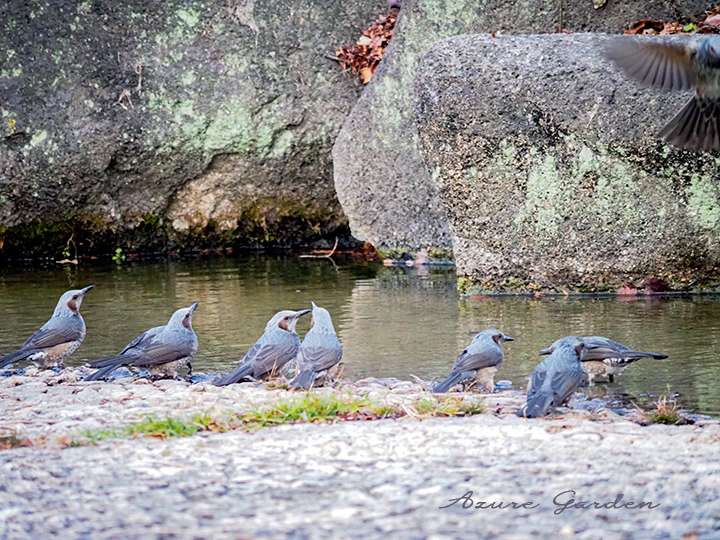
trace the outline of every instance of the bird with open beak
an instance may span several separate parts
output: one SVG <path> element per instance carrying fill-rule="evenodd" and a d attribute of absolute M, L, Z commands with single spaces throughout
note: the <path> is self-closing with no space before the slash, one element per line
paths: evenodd
<path fill-rule="evenodd" d="M 606 56 L 622 69 L 626 75 L 645 85 L 668 91 L 694 90 L 695 94 L 690 100 L 662 130 L 661 135 L 666 141 L 678 147 L 699 150 L 720 150 L 720 36 L 711 36 L 698 39 L 681 41 L 664 39 L 619 37 L 612 40 L 606 49 Z"/>
<path fill-rule="evenodd" d="M 341 361 L 343 352 L 342 345 L 337 336 L 329 312 L 325 309 L 312 302 L 312 327 L 304 337 L 297 356 L 299 372 L 289 383 L 290 388 L 307 390 L 314 386 L 318 375 L 331 369 Z"/>
<path fill-rule="evenodd" d="M 515 340 L 494 328 L 490 328 L 478 333 L 467 348 L 461 352 L 453 364 L 450 374 L 442 381 L 433 386 L 433 393 L 447 393 L 451 388 L 466 381 L 474 379 L 485 392 L 494 392 L 494 376 L 497 370 L 502 363 L 504 356 L 502 343 Z"/>
<path fill-rule="evenodd" d="M 65 359 L 72 355 L 80 346 L 86 337 L 86 326 L 80 310 L 84 297 L 94 287 L 90 285 L 82 289 L 70 290 L 64 293 L 60 298 L 50 319 L 26 340 L 19 350 L 0 358 L 0 368 L 25 360 L 33 361 L 39 368 L 47 369 L 57 367 L 63 367 Z"/>
<path fill-rule="evenodd" d="M 97 368 L 97 371 L 85 378 L 86 382 L 105 379 L 116 369 L 122 366 L 133 368 L 148 369 L 153 378 L 177 378 L 180 369 L 186 368 L 189 376 L 192 371 L 191 360 L 198 350 L 198 338 L 192 326 L 193 315 L 198 306 L 197 301 L 188 307 L 176 310 L 166 325 L 151 328 L 136 337 L 121 351 L 116 355 L 96 360 L 90 363 L 90 367 Z"/>
<path fill-rule="evenodd" d="M 581 364 L 587 375 L 590 384 L 599 376 L 606 377 L 610 383 L 614 382 L 615 375 L 619 375 L 631 364 L 642 358 L 652 358 L 658 360 L 667 359 L 668 355 L 655 352 L 637 351 L 621 343 L 602 336 L 581 336 L 576 338 L 580 340 L 587 346 Z M 539 355 L 550 355 L 558 343 L 559 339 L 549 347 L 542 349 Z"/>
<path fill-rule="evenodd" d="M 533 371 L 529 381 L 526 404 L 517 412 L 518 416 L 533 418 L 545 416 L 555 407 L 563 405 L 573 396 L 575 392 L 586 380 L 586 374 L 581 366 L 581 362 L 588 348 L 584 342 L 574 336 L 569 336 L 555 341 L 550 356 L 543 360 Z"/>
<path fill-rule="evenodd" d="M 312 311 L 308 309 L 300 310 L 284 310 L 275 314 L 266 325 L 264 332 L 249 351 L 242 358 L 238 367 L 232 372 L 218 378 L 214 383 L 220 387 L 250 379 L 258 380 L 273 376 L 289 362 L 295 358 L 300 347 L 300 339 L 296 332 L 296 326 L 299 319 Z"/>

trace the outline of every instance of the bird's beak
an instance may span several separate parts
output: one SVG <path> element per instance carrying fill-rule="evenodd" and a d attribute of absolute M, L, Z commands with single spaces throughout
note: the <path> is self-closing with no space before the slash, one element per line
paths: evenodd
<path fill-rule="evenodd" d="M 189 306 L 189 309 L 192 314 L 198 308 L 199 304 L 198 302 L 195 302 Z"/>
<path fill-rule="evenodd" d="M 504 335 L 503 340 L 506 341 L 514 341 L 514 338 L 510 336 Z"/>
<path fill-rule="evenodd" d="M 551 348 L 547 347 L 545 348 L 544 348 L 539 351 L 539 355 L 548 355 L 552 353 Z"/>
<path fill-rule="evenodd" d="M 82 289 L 81 290 L 81 291 L 83 295 L 87 294 L 88 292 L 94 288 L 94 285 L 89 285 Z"/>
<path fill-rule="evenodd" d="M 312 308 L 313 309 L 317 308 L 317 305 L 313 302 L 311 300 L 311 304 Z"/>
<path fill-rule="evenodd" d="M 310 309 L 302 309 L 304 310 L 299 310 L 295 313 L 294 317 L 297 319 L 307 314 L 312 312 L 312 310 Z"/>

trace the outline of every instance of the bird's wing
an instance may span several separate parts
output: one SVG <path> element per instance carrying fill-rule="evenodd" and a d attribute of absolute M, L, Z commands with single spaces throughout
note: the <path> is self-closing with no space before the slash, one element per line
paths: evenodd
<path fill-rule="evenodd" d="M 26 349 L 43 349 L 66 343 L 80 340 L 83 336 L 83 326 L 81 322 L 70 318 L 54 318 L 49 321 L 27 339 L 21 348 Z"/>
<path fill-rule="evenodd" d="M 668 91 L 687 90 L 693 87 L 697 83 L 698 75 L 694 60 L 695 50 L 692 46 L 655 39 L 638 39 L 626 37 L 619 37 L 612 40 L 605 49 L 606 56 L 622 69 L 628 76 L 647 86 L 651 86 Z"/>
<path fill-rule="evenodd" d="M 528 387 L 528 399 L 529 399 L 539 392 L 543 385 L 547 376 L 547 370 L 544 362 L 537 366 L 533 371 L 530 377 Z"/>
<path fill-rule="evenodd" d="M 270 339 L 268 340 L 260 340 L 246 356 L 248 361 L 252 362 L 253 368 L 253 377 L 258 378 L 273 370 L 276 367 L 282 367 L 297 354 L 299 347 L 299 343 L 291 339 Z"/>
<path fill-rule="evenodd" d="M 453 366 L 452 372 L 476 370 L 497 366 L 502 362 L 502 354 L 497 348 L 482 348 L 474 349 L 472 346 L 460 353 Z"/>
<path fill-rule="evenodd" d="M 164 328 L 164 326 L 158 326 L 150 329 L 144 332 L 137 336 L 126 345 L 119 354 L 122 355 L 130 353 L 135 349 L 142 349 L 142 344 L 151 340 L 161 332 Z"/>
<path fill-rule="evenodd" d="M 195 351 L 191 342 L 171 343 L 153 342 L 139 350 L 130 351 L 134 354 L 129 359 L 128 364 L 137 367 L 150 367 L 160 365 L 182 359 L 193 355 Z"/>
<path fill-rule="evenodd" d="M 580 365 L 571 369 L 561 369 L 553 370 L 551 384 L 552 389 L 555 396 L 554 405 L 558 406 L 564 403 L 577 389 L 583 382 L 586 376 Z"/>
<path fill-rule="evenodd" d="M 315 371 L 320 372 L 328 369 L 339 363 L 342 357 L 342 347 L 336 345 L 327 347 L 316 345 L 305 346 L 304 342 L 300 349 L 302 357 L 302 368 L 311 368 Z"/>

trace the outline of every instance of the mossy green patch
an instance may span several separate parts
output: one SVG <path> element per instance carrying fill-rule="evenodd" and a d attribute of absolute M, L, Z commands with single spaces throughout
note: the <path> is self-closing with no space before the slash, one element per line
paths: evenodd
<path fill-rule="evenodd" d="M 718 233 L 720 233 L 720 190 L 715 179 L 706 176 L 694 175 L 691 180 L 690 186 L 688 190 L 688 211 L 691 218 L 700 228 Z"/>

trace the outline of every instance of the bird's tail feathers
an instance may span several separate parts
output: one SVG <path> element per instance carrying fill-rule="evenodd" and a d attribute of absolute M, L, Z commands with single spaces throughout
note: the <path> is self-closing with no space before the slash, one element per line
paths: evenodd
<path fill-rule="evenodd" d="M 106 379 L 119 365 L 117 364 L 111 364 L 102 367 L 84 378 L 85 381 L 97 381 Z"/>
<path fill-rule="evenodd" d="M 317 375 L 314 370 L 310 369 L 306 369 L 299 372 L 289 383 L 289 388 L 309 390 L 313 385 L 316 379 Z"/>
<path fill-rule="evenodd" d="M 0 368 L 3 368 L 9 365 L 22 360 L 30 356 L 37 351 L 31 350 L 19 350 L 0 358 Z"/>
<path fill-rule="evenodd" d="M 522 417 L 531 418 L 536 418 L 544 416 L 548 413 L 553 403 L 554 396 L 552 392 L 537 392 L 533 395 L 528 397 L 526 404 L 518 411 L 517 415 Z"/>
<path fill-rule="evenodd" d="M 433 388 L 433 393 L 445 393 L 449 391 L 452 387 L 468 379 L 473 377 L 473 372 L 452 372 L 446 379 L 436 384 Z"/>
<path fill-rule="evenodd" d="M 698 96 L 694 96 L 662 130 L 661 135 L 666 141 L 681 148 L 700 150 L 713 150 L 720 149 L 720 99 Z"/>
<path fill-rule="evenodd" d="M 653 352 L 638 352 L 644 357 L 649 357 L 657 360 L 661 360 L 669 358 L 669 356 L 665 354 L 661 353 Z"/>
<path fill-rule="evenodd" d="M 95 360 L 89 363 L 90 367 L 95 368 L 103 368 L 111 366 L 116 367 L 121 365 L 128 360 L 128 357 L 120 355 L 113 356 L 102 358 Z"/>
<path fill-rule="evenodd" d="M 214 383 L 217 386 L 224 386 L 236 383 L 250 376 L 253 372 L 253 367 L 251 363 L 240 365 L 235 371 L 220 377 L 215 380 Z"/>

